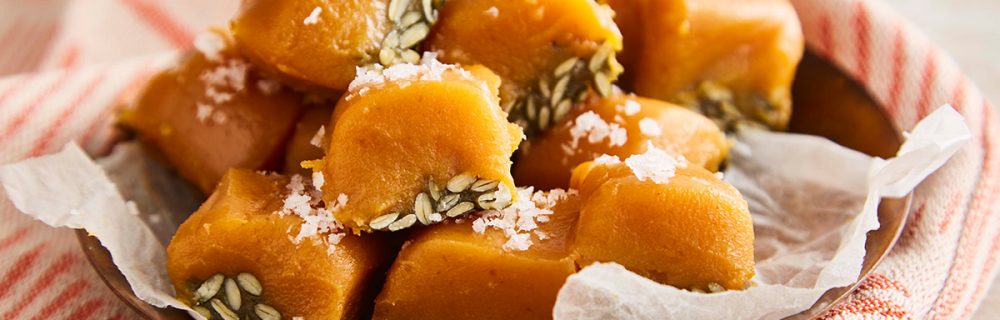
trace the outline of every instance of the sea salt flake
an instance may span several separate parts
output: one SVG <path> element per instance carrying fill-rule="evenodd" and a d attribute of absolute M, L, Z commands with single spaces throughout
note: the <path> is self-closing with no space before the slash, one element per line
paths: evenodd
<path fill-rule="evenodd" d="M 509 237 L 507 242 L 502 247 L 507 250 L 522 251 L 526 250 L 530 248 L 532 244 L 529 234 L 516 234 Z"/>
<path fill-rule="evenodd" d="M 212 121 L 218 124 L 223 124 L 227 122 L 228 117 L 225 112 L 219 111 L 215 111 L 212 115 Z"/>
<path fill-rule="evenodd" d="M 320 18 L 319 16 L 323 9 L 317 6 L 311 11 L 310 15 L 303 20 L 304 25 L 312 25 L 318 23 Z"/>
<path fill-rule="evenodd" d="M 472 228 L 476 233 L 483 233 L 488 229 L 495 229 L 504 233 L 508 240 L 503 246 L 504 250 L 522 251 L 532 247 L 531 234 L 538 229 L 540 223 L 544 223 L 550 220 L 549 216 L 554 213 L 551 209 L 560 201 L 576 191 L 567 192 L 561 189 L 555 189 L 548 192 L 534 192 L 532 188 L 520 188 L 516 190 L 518 200 L 506 209 L 488 211 L 473 221 Z"/>
<path fill-rule="evenodd" d="M 323 137 L 325 134 L 325 126 L 321 126 L 310 140 L 310 144 L 318 148 L 322 148 L 322 141 Z"/>
<path fill-rule="evenodd" d="M 213 112 L 214 108 L 210 105 L 202 103 L 196 103 L 196 117 L 199 122 L 204 123 L 210 118 Z"/>
<path fill-rule="evenodd" d="M 298 234 L 292 239 L 294 243 L 299 243 L 305 239 L 311 239 L 315 242 L 325 239 L 328 246 L 328 253 L 332 254 L 335 250 L 335 246 L 343 237 L 344 226 L 338 222 L 333 214 L 347 203 L 347 196 L 341 193 L 332 205 L 323 206 L 320 192 L 314 186 L 317 181 L 311 181 L 308 185 L 302 175 L 293 175 L 286 187 L 288 194 L 283 201 L 282 209 L 277 214 L 282 216 L 294 215 L 302 219 Z"/>
<path fill-rule="evenodd" d="M 647 143 L 647 149 L 646 153 L 633 155 L 626 159 L 625 163 L 640 181 L 645 181 L 650 180 L 658 184 L 666 184 L 675 174 L 677 167 L 686 167 L 686 160 L 680 157 L 676 157 L 663 150 L 656 147 L 651 143 Z"/>
<path fill-rule="evenodd" d="M 498 18 L 499 14 L 499 11 L 497 7 L 493 6 L 483 12 L 483 13 L 492 18 Z"/>
<path fill-rule="evenodd" d="M 629 99 L 630 100 L 626 100 L 625 105 L 624 111 L 626 116 L 632 116 L 640 112 L 641 110 L 641 106 L 637 101 Z"/>
<path fill-rule="evenodd" d="M 640 131 L 645 135 L 649 137 L 657 137 L 662 134 L 662 130 L 658 122 L 651 118 L 644 118 L 640 120 L 639 125 Z"/>
<path fill-rule="evenodd" d="M 602 154 L 602 155 L 598 157 L 593 160 L 594 163 L 600 165 L 610 165 L 622 163 L 619 157 L 605 154 Z"/>
<path fill-rule="evenodd" d="M 324 176 L 322 172 L 318 171 L 317 172 L 313 172 L 312 177 L 312 181 L 313 187 L 317 189 L 321 189 L 325 182 Z"/>
<path fill-rule="evenodd" d="M 616 123 L 608 123 L 596 113 L 592 111 L 588 111 L 574 118 L 570 131 L 571 139 L 569 146 L 572 150 L 579 148 L 579 141 L 585 138 L 588 143 L 593 144 L 597 144 L 607 139 L 608 145 L 614 147 L 624 145 L 627 141 L 627 130 Z"/>
<path fill-rule="evenodd" d="M 197 35 L 194 41 L 194 47 L 210 61 L 214 62 L 218 62 L 222 60 L 221 52 L 226 48 L 226 41 L 218 34 L 214 32 L 204 32 Z"/>
<path fill-rule="evenodd" d="M 268 79 L 261 79 L 257 81 L 257 89 L 266 95 L 272 95 L 280 91 L 282 86 L 279 82 L 274 80 Z"/>
<path fill-rule="evenodd" d="M 451 73 L 465 79 L 480 82 L 481 89 L 489 93 L 489 89 L 484 82 L 476 78 L 469 72 L 455 65 L 441 63 L 437 58 L 437 52 L 425 52 L 419 64 L 396 64 L 387 68 L 380 65 L 374 65 L 356 68 L 356 77 L 350 84 L 348 88 L 349 93 L 345 99 L 349 100 L 356 96 L 364 95 L 371 88 L 381 86 L 391 82 L 401 87 L 408 86 L 411 82 L 420 81 L 442 81 L 446 72 Z"/>

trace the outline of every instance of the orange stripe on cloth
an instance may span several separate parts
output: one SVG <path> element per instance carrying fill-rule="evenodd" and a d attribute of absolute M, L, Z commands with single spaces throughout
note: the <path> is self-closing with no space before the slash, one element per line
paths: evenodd
<path fill-rule="evenodd" d="M 3 315 L 2 319 L 18 319 L 22 312 L 34 303 L 38 296 L 51 286 L 54 281 L 61 275 L 68 271 L 73 266 L 81 262 L 80 258 L 75 251 L 63 253 L 56 262 L 49 266 L 40 277 L 36 280 L 27 293 L 23 295 L 17 303 L 13 304 L 13 308 Z"/>
<path fill-rule="evenodd" d="M 159 3 L 145 0 L 120 0 L 120 2 L 142 18 L 148 24 L 152 27 L 165 39 L 175 47 L 180 49 L 189 48 L 193 45 L 194 34 L 180 23 L 159 5 Z"/>
<path fill-rule="evenodd" d="M 981 250 L 980 246 L 989 245 L 982 243 L 983 236 L 988 225 L 987 220 L 992 213 L 995 202 L 998 180 L 1000 180 L 1000 164 L 994 153 L 994 142 L 992 135 L 988 134 L 993 115 L 992 110 L 988 110 L 988 105 L 984 99 L 982 114 L 983 127 L 977 138 L 980 147 L 983 151 L 983 159 L 981 171 L 961 234 L 955 259 L 944 287 L 931 311 L 933 319 L 949 319 L 953 317 L 955 311 L 966 306 L 962 303 L 969 303 L 964 298 L 968 292 L 970 285 L 979 279 L 973 277 L 972 269 L 976 259 L 980 256 Z"/>
<path fill-rule="evenodd" d="M 30 319 L 34 320 L 48 320 L 57 312 L 64 308 L 68 304 L 73 301 L 80 298 L 80 294 L 89 286 L 86 280 L 77 280 L 64 288 L 60 293 L 60 294 L 50 301 L 48 301 L 45 305 L 35 316 Z"/>
<path fill-rule="evenodd" d="M 75 320 L 80 320 L 89 319 L 105 304 L 104 300 L 97 298 L 89 300 L 80 306 L 76 308 L 73 312 L 68 315 L 66 319 Z"/>
<path fill-rule="evenodd" d="M 855 28 L 855 35 L 856 49 L 855 56 L 856 60 L 857 78 L 859 82 L 865 86 L 868 86 L 871 60 L 870 54 L 870 41 L 871 35 L 869 17 L 867 9 L 867 4 L 863 2 L 855 2 L 853 21 Z"/>
<path fill-rule="evenodd" d="M 39 244 L 29 251 L 20 256 L 0 281 L 0 299 L 4 298 L 12 293 L 11 289 L 24 278 L 24 277 L 34 265 L 45 247 L 45 244 Z"/>
<path fill-rule="evenodd" d="M 39 107 L 60 85 L 64 85 L 64 81 L 74 73 L 64 69 L 60 71 L 60 75 L 53 79 L 31 100 L 21 110 L 18 114 L 14 116 L 12 120 L 1 127 L 3 130 L 0 134 L 0 146 L 2 146 L 6 141 L 12 135 L 22 128 L 31 114 L 35 112 Z"/>
<path fill-rule="evenodd" d="M 888 113 L 893 117 L 897 114 L 900 107 L 900 99 L 904 83 L 903 79 L 904 67 L 906 64 L 908 56 L 906 50 L 902 22 L 896 21 L 893 27 L 892 63 L 888 102 L 886 108 Z"/>
<path fill-rule="evenodd" d="M 65 124 L 79 108 L 79 105 L 89 97 L 94 92 L 96 88 L 104 79 L 106 74 L 102 72 L 97 75 L 84 86 L 81 92 L 66 105 L 62 107 L 61 111 L 53 122 L 47 126 L 33 148 L 28 154 L 29 157 L 34 157 L 39 155 L 48 150 L 50 144 L 63 128 Z"/>

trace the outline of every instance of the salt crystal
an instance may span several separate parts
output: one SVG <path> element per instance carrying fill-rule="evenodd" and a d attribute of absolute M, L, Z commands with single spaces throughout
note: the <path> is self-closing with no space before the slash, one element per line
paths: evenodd
<path fill-rule="evenodd" d="M 547 233 L 543 231 L 539 230 L 535 230 L 534 233 L 540 240 L 545 240 L 549 237 Z"/>
<path fill-rule="evenodd" d="M 451 72 L 463 78 L 483 83 L 482 89 L 489 94 L 489 88 L 485 86 L 484 82 L 476 78 L 469 72 L 455 65 L 441 63 L 437 58 L 437 52 L 425 52 L 419 64 L 397 64 L 387 68 L 377 65 L 356 68 L 356 77 L 350 84 L 348 88 L 349 93 L 345 99 L 349 100 L 358 95 L 363 95 L 370 88 L 383 85 L 391 81 L 401 87 L 405 87 L 415 81 L 442 81 L 445 72 Z"/>
<path fill-rule="evenodd" d="M 616 123 L 608 123 L 596 113 L 592 111 L 588 111 L 574 118 L 570 131 L 571 139 L 570 144 L 570 148 L 575 149 L 579 147 L 579 141 L 585 138 L 588 143 L 593 144 L 599 143 L 607 139 L 609 147 L 623 146 L 627 141 L 627 130 Z"/>
<path fill-rule="evenodd" d="M 225 49 L 226 45 L 226 41 L 218 34 L 214 32 L 204 32 L 197 35 L 194 41 L 194 47 L 210 61 L 216 62 L 220 62 L 222 59 L 221 51 Z"/>
<path fill-rule="evenodd" d="M 522 251 L 526 250 L 530 248 L 532 244 L 529 234 L 516 234 L 510 236 L 507 242 L 502 247 L 507 250 Z"/>
<path fill-rule="evenodd" d="M 724 180 L 725 176 L 725 174 L 724 173 L 720 171 L 721 172 L 716 172 L 715 175 L 719 180 Z"/>
<path fill-rule="evenodd" d="M 609 136 L 609 140 L 608 145 L 612 147 L 617 147 L 624 146 L 628 138 L 628 134 L 626 128 L 620 127 L 617 123 L 613 123 L 610 127 L 611 131 Z"/>
<path fill-rule="evenodd" d="M 686 166 L 686 160 L 680 157 L 676 157 L 656 147 L 651 143 L 647 143 L 647 151 L 642 154 L 633 155 L 626 159 L 625 163 L 640 181 L 650 180 L 658 184 L 664 184 L 668 183 L 670 178 L 674 176 L 677 168 Z"/>
<path fill-rule="evenodd" d="M 316 241 L 321 241 L 320 235 L 324 235 L 328 245 L 328 253 L 332 254 L 335 250 L 335 246 L 345 235 L 341 232 L 344 228 L 336 219 L 333 214 L 347 203 L 347 196 L 341 193 L 332 205 L 324 207 L 320 198 L 321 194 L 314 186 L 318 183 L 314 180 L 311 184 L 306 184 L 302 176 L 294 174 L 286 187 L 288 194 L 283 201 L 282 209 L 276 213 L 282 216 L 294 214 L 303 220 L 296 237 L 292 238 L 293 242 L 299 243 L 304 239 L 312 239 Z M 318 184 L 322 186 L 322 175 L 320 175 Z"/>
<path fill-rule="evenodd" d="M 281 84 L 277 81 L 269 79 L 261 79 L 257 81 L 257 87 L 260 91 L 266 95 L 273 95 L 281 90 Z"/>
<path fill-rule="evenodd" d="M 319 22 L 319 15 L 322 11 L 322 9 L 318 6 L 313 9 L 308 17 L 303 20 L 304 25 L 311 25 L 315 24 Z"/>
<path fill-rule="evenodd" d="M 625 107 L 624 111 L 626 116 L 632 116 L 640 112 L 641 110 L 641 106 L 637 101 L 629 99 L 625 103 Z"/>
<path fill-rule="evenodd" d="M 204 123 L 210 118 L 213 112 L 214 108 L 210 105 L 201 103 L 196 103 L 196 117 L 199 122 Z"/>
<path fill-rule="evenodd" d="M 484 14 L 493 18 L 497 18 L 499 15 L 499 11 L 497 7 L 493 6 L 483 12 L 485 13 Z"/>
<path fill-rule="evenodd" d="M 594 163 L 600 165 L 610 165 L 617 164 L 621 163 L 620 157 L 604 154 L 592 160 Z"/>
<path fill-rule="evenodd" d="M 212 121 L 218 124 L 225 124 L 228 118 L 226 114 L 226 113 L 219 111 L 215 111 L 212 116 Z"/>
<path fill-rule="evenodd" d="M 518 200 L 506 209 L 489 211 L 473 221 L 472 228 L 475 233 L 482 233 L 491 228 L 498 230 L 504 233 L 508 240 L 503 246 L 504 250 L 525 251 L 533 245 L 530 236 L 538 227 L 539 223 L 550 221 L 549 216 L 554 212 L 550 209 L 563 199 L 576 191 L 567 192 L 557 188 L 548 193 L 540 192 L 534 192 L 532 188 L 517 188 Z"/>
<path fill-rule="evenodd" d="M 323 137 L 325 134 L 325 126 L 321 126 L 310 140 L 310 144 L 318 148 L 322 148 L 322 141 Z"/>
<path fill-rule="evenodd" d="M 639 125 L 640 131 L 645 135 L 649 137 L 656 137 L 662 135 L 662 130 L 658 122 L 651 118 L 644 118 L 640 120 Z"/>
<path fill-rule="evenodd" d="M 322 172 L 318 171 L 317 172 L 313 172 L 312 177 L 312 181 L 313 187 L 317 189 L 321 189 L 325 182 L 325 180 Z"/>

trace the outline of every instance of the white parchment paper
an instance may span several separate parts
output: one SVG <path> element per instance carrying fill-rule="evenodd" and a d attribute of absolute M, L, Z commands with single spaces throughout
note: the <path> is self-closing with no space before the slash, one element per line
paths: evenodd
<path fill-rule="evenodd" d="M 948 160 L 971 136 L 963 118 L 948 105 L 928 116 L 912 130 L 895 158 L 887 160 L 870 157 L 815 136 L 757 131 L 745 131 L 739 135 L 725 179 L 739 189 L 750 205 L 755 231 L 756 286 L 744 290 L 709 294 L 690 292 L 659 284 L 637 275 L 614 263 L 592 265 L 569 278 L 559 294 L 554 312 L 556 319 L 779 319 L 809 309 L 828 289 L 850 285 L 859 277 L 864 256 L 867 232 L 878 228 L 877 208 L 881 197 L 903 197 Z"/>
<path fill-rule="evenodd" d="M 776 319 L 807 310 L 827 289 L 849 285 L 858 279 L 863 258 L 866 232 L 879 228 L 876 211 L 880 197 L 902 197 L 952 156 L 971 136 L 961 116 L 947 105 L 928 116 L 911 132 L 896 158 L 882 161 L 842 147 L 822 138 L 795 134 L 748 131 L 739 135 L 725 179 L 738 188 L 748 200 L 755 224 L 756 285 L 746 290 L 709 294 L 692 293 L 650 281 L 615 264 L 595 264 L 570 277 L 559 294 L 554 314 L 557 319 Z M 138 216 L 138 210 L 180 210 L 185 207 L 164 208 L 175 201 L 167 194 L 181 193 L 179 199 L 191 198 L 170 187 L 130 184 L 144 167 L 131 165 L 134 161 L 146 161 L 138 147 L 125 145 L 106 161 L 109 172 L 115 173 L 117 186 L 104 170 L 72 143 L 59 153 L 0 166 L 0 183 L 17 210 L 55 227 L 84 228 L 103 242 L 138 297 L 158 307 L 170 306 L 187 309 L 175 299 L 165 268 L 165 238 L 180 221 L 152 221 L 149 214 Z M 119 189 L 130 195 L 128 202 Z"/>

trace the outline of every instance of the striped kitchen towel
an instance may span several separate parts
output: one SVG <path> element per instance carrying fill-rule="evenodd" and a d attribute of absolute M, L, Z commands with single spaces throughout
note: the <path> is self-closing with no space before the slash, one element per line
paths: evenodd
<path fill-rule="evenodd" d="M 881 2 L 858 0 L 792 0 L 799 14 L 809 47 L 838 66 L 863 85 L 882 106 L 898 128 L 908 129 L 937 106 L 950 103 L 967 118 L 976 138 L 917 189 L 905 232 L 890 255 L 850 298 L 823 317 L 830 319 L 949 319 L 970 317 L 996 275 L 1000 240 L 1000 215 L 997 211 L 997 184 L 1000 180 L 1000 159 L 997 148 L 1000 123 L 988 101 L 948 56 Z M 153 0 L 0 0 L 0 43 L 5 45 L 0 54 L 0 164 L 54 151 L 69 141 L 77 141 L 93 154 L 104 152 L 112 138 L 112 108 L 180 50 L 191 47 L 193 34 L 212 25 L 224 25 L 239 1 Z M 0 271 L 0 319 L 120 319 L 137 318 L 103 284 L 84 259 L 71 231 L 52 229 L 21 215 L 0 195 Z"/>

